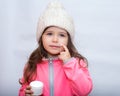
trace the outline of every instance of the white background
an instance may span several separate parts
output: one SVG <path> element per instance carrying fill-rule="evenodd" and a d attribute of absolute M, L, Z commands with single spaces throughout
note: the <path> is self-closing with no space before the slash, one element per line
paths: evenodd
<path fill-rule="evenodd" d="M 88 59 L 89 63 L 89 69 L 93 82 L 94 85 L 93 90 L 90 95 L 91 96 L 120 96 L 120 40 L 120 1 L 118 0 L 60 0 L 63 4 L 66 10 L 73 16 L 75 24 L 76 32 L 75 40 L 75 44 L 80 53 L 84 55 Z M 31 52 L 35 49 L 37 45 L 36 40 L 36 30 L 38 18 L 39 16 L 43 11 L 50 0 L 0 0 L 0 96 L 16 96 L 18 95 L 18 91 L 20 87 L 18 80 L 22 75 L 24 65 L 28 59 L 29 56 Z"/>

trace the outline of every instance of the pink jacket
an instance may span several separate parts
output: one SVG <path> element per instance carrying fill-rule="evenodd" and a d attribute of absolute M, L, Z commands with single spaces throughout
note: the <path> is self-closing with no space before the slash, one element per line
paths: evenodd
<path fill-rule="evenodd" d="M 36 80 L 42 81 L 44 84 L 43 96 L 86 96 L 91 92 L 92 88 L 92 81 L 87 68 L 86 66 L 85 68 L 86 64 L 83 60 L 81 60 L 79 65 L 78 60 L 79 59 L 73 58 L 72 57 L 69 61 L 64 64 L 63 63 L 62 61 L 58 59 L 52 60 L 43 60 L 43 62 L 39 64 L 37 64 L 37 75 Z M 25 96 L 24 89 L 25 89 L 27 85 L 22 85 L 19 91 L 19 96 Z M 55 95 L 52 95 L 53 94 Z"/>

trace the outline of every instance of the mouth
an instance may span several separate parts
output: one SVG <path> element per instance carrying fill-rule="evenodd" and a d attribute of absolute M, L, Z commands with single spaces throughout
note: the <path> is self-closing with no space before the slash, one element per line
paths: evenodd
<path fill-rule="evenodd" d="M 62 46 L 54 45 L 48 45 L 52 48 L 57 49 L 61 47 Z"/>

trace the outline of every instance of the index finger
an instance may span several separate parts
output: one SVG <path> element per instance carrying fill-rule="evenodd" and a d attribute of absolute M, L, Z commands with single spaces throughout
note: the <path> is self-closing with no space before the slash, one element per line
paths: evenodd
<path fill-rule="evenodd" d="M 62 43 L 61 45 L 64 49 L 64 50 L 68 52 L 68 48 L 64 45 Z"/>

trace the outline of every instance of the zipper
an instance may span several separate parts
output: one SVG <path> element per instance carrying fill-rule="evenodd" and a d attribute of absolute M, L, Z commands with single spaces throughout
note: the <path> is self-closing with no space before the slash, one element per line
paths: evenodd
<path fill-rule="evenodd" d="M 50 90 L 50 96 L 54 96 L 54 78 L 53 65 L 53 58 L 49 58 L 49 78 Z"/>

